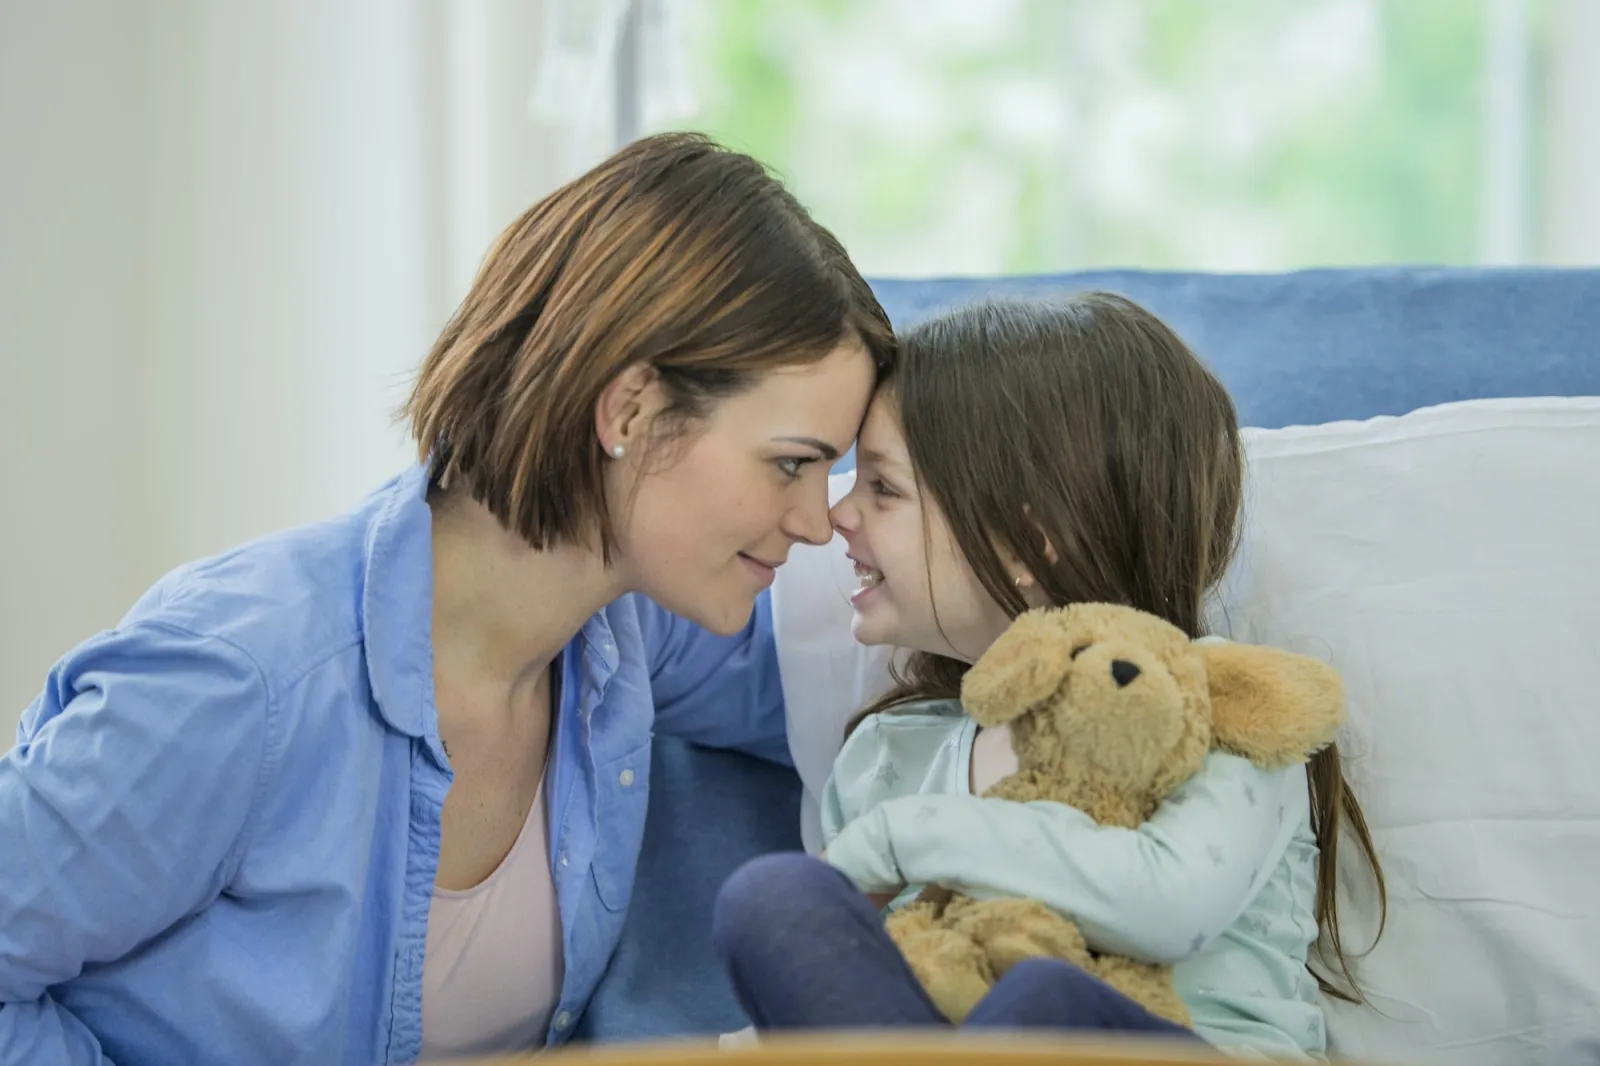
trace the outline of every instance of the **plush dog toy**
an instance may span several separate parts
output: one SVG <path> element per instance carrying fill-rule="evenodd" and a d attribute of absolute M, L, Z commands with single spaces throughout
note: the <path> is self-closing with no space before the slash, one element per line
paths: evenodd
<path fill-rule="evenodd" d="M 1344 714 L 1343 688 L 1337 672 L 1317 660 L 1274 649 L 1226 643 L 1197 644 L 1164 620 L 1126 607 L 1089 604 L 1028 612 L 1017 619 L 965 676 L 962 697 L 967 712 L 984 728 L 1009 724 L 1019 769 L 990 788 L 986 796 L 1015 801 L 1055 801 L 1081 810 L 1103 825 L 1137 828 L 1166 796 L 1198 771 L 1211 748 L 1233 753 L 1271 770 L 1301 763 L 1331 742 Z M 886 927 L 935 1004 L 953 1021 L 960 1021 L 1012 965 L 1028 957 L 1053 956 L 1078 964 L 1160 1016 L 1188 1025 L 1189 1013 L 1174 989 L 1171 968 L 1091 952 L 1072 920 L 1028 899 L 976 900 L 930 885 L 917 900 L 890 916 Z"/>

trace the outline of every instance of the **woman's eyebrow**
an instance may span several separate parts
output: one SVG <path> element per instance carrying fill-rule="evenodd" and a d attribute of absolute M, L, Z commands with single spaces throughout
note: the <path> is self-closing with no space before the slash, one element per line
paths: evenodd
<path fill-rule="evenodd" d="M 809 437 L 786 437 L 772 438 L 777 442 L 793 443 L 814 448 L 821 454 L 824 459 L 831 461 L 837 459 L 841 453 L 839 449 L 834 446 L 820 440 Z"/>

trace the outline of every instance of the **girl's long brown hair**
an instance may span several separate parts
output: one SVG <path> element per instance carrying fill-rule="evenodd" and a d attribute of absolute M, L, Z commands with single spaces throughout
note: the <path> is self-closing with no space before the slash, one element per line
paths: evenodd
<path fill-rule="evenodd" d="M 914 327 L 900 336 L 898 362 L 883 386 L 898 410 L 919 489 L 943 514 L 958 545 L 989 595 L 1014 618 L 1028 606 L 1003 567 L 1002 550 L 1023 562 L 1051 603 L 1101 602 L 1125 604 L 1163 618 L 1195 638 L 1205 634 L 1205 603 L 1237 550 L 1245 468 L 1236 410 L 1226 390 L 1176 334 L 1146 310 L 1116 294 L 1088 293 L 1065 299 L 995 301 L 963 308 Z M 1344 776 L 1336 747 L 1315 755 L 1307 769 L 1314 835 L 1320 850 L 1315 911 L 1321 934 L 1320 954 L 1338 971 L 1339 981 L 1316 975 L 1325 993 L 1348 1000 L 1361 999 L 1341 934 L 1335 889 L 1341 829 L 1348 829 L 1369 866 L 1386 913 L 1383 874 L 1365 818 Z M 967 662 L 916 652 L 896 671 L 894 687 L 855 720 L 916 699 L 958 699 Z"/>

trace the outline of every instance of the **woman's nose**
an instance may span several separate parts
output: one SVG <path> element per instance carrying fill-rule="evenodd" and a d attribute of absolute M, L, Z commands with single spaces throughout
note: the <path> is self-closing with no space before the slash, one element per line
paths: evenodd
<path fill-rule="evenodd" d="M 811 545 L 824 545 L 831 539 L 833 529 L 827 505 L 826 488 L 825 483 L 821 494 L 794 507 L 788 512 L 784 526 L 784 532 L 793 539 Z"/>

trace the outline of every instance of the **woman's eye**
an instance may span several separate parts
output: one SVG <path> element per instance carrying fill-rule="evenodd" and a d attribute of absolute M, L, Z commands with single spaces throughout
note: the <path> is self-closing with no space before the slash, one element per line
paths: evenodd
<path fill-rule="evenodd" d="M 777 467 L 788 479 L 794 480 L 799 478 L 804 467 L 811 461 L 801 458 L 788 457 L 776 460 Z"/>

